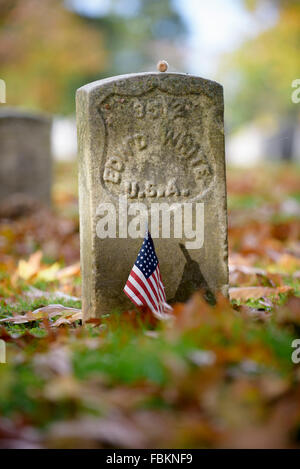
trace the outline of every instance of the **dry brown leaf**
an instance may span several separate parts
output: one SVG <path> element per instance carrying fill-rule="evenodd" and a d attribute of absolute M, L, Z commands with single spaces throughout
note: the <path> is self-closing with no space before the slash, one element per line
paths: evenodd
<path fill-rule="evenodd" d="M 254 274 L 267 275 L 267 271 L 263 269 L 258 268 L 246 265 L 243 265 L 229 264 L 229 272 L 235 272 L 237 271 L 246 274 Z"/>
<path fill-rule="evenodd" d="M 50 430 L 48 434 L 50 442 L 54 443 L 68 441 L 73 442 L 75 448 L 78 444 L 78 441 L 83 442 L 84 440 L 92 442 L 97 442 L 101 444 L 108 444 L 122 448 L 143 448 L 146 444 L 146 440 L 140 429 L 128 418 L 118 414 L 105 418 L 97 418 L 87 417 L 79 419 L 55 423 L 50 426 Z"/>
<path fill-rule="evenodd" d="M 52 325 L 52 327 L 57 327 L 63 324 L 67 324 L 69 325 L 73 323 L 78 320 L 82 320 L 83 319 L 83 315 L 81 311 L 78 312 L 73 314 L 74 315 L 62 316 L 62 317 L 57 319 Z"/>
<path fill-rule="evenodd" d="M 71 308 L 58 304 L 53 305 L 49 305 L 45 307 L 38 308 L 32 312 L 28 312 L 23 315 L 16 315 L 12 317 L 8 317 L 0 320 L 0 322 L 9 322 L 15 324 L 19 324 L 31 322 L 43 319 L 50 319 L 54 316 L 61 315 L 67 316 L 70 323 L 83 318 L 79 316 L 82 314 L 80 309 L 75 308 Z M 77 315 L 77 318 L 73 320 L 71 319 L 72 315 Z"/>
<path fill-rule="evenodd" d="M 39 272 L 41 265 L 40 267 L 42 256 L 42 251 L 38 251 L 36 252 L 30 256 L 28 261 L 26 261 L 22 259 L 19 261 L 18 266 L 17 273 L 19 277 L 25 280 L 29 280 L 31 278 Z"/>
<path fill-rule="evenodd" d="M 32 300 L 32 299 L 41 298 L 57 299 L 62 298 L 67 300 L 76 301 L 80 301 L 79 297 L 72 296 L 58 290 L 51 292 L 44 291 L 30 285 L 27 291 L 24 291 L 23 295 Z"/>
<path fill-rule="evenodd" d="M 40 432 L 35 428 L 27 426 L 21 426 L 16 423 L 11 419 L 0 417 L 0 449 L 42 449 L 42 440 Z"/>
<path fill-rule="evenodd" d="M 80 262 L 78 262 L 74 264 L 66 267 L 58 271 L 57 274 L 56 278 L 60 280 L 61 279 L 68 277 L 70 277 L 81 274 L 80 273 Z"/>
<path fill-rule="evenodd" d="M 57 279 L 57 274 L 59 270 L 60 266 L 58 262 L 55 263 L 48 267 L 40 270 L 37 274 L 37 279 L 42 280 L 49 281 L 53 281 Z"/>

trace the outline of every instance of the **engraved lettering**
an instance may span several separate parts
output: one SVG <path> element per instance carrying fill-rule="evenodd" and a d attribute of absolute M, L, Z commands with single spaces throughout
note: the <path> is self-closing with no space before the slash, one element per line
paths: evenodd
<path fill-rule="evenodd" d="M 190 191 L 188 189 L 184 189 L 181 191 L 181 195 L 187 197 L 185 196 L 189 196 Z"/>
<path fill-rule="evenodd" d="M 135 101 L 134 99 L 133 107 L 135 114 L 138 118 L 143 118 L 145 115 L 145 107 L 143 103 L 137 99 Z"/>
<path fill-rule="evenodd" d="M 137 148 L 140 151 L 146 148 L 147 146 L 147 137 L 145 135 L 141 134 L 138 134 L 133 137 Z"/>
<path fill-rule="evenodd" d="M 123 148 L 124 155 L 125 157 L 125 161 L 129 160 L 127 159 L 133 156 L 133 149 L 131 144 L 132 142 L 132 137 L 127 137 L 127 138 L 124 143 Z"/>
<path fill-rule="evenodd" d="M 176 195 L 176 196 L 180 195 L 180 193 L 176 185 L 176 184 L 175 180 L 170 180 L 167 185 L 165 192 L 166 197 L 168 197 L 172 195 Z"/>
<path fill-rule="evenodd" d="M 106 167 L 104 170 L 103 179 L 108 182 L 112 182 L 118 184 L 120 181 L 121 178 L 120 173 L 110 168 Z"/>
<path fill-rule="evenodd" d="M 155 190 L 154 184 L 153 184 L 148 181 L 145 184 L 145 193 L 146 197 L 155 197 L 157 193 L 156 188 Z"/>
<path fill-rule="evenodd" d="M 147 140 L 147 136 L 141 133 L 130 136 L 125 139 L 125 141 L 123 146 L 123 150 L 125 157 L 126 162 L 130 156 L 131 157 L 134 156 L 134 152 L 137 151 L 141 151 L 147 148 L 148 145 Z"/>
<path fill-rule="evenodd" d="M 151 117 L 155 119 L 163 115 L 164 111 L 164 107 L 162 99 L 156 99 L 150 99 L 147 103 L 146 107 L 147 113 L 148 113 L 152 116 Z"/>
<path fill-rule="evenodd" d="M 111 168 L 117 171 L 122 171 L 123 169 L 123 163 L 120 157 L 118 156 L 113 156 L 109 158 L 105 166 L 107 168 Z"/>
<path fill-rule="evenodd" d="M 125 191 L 129 198 L 145 198 L 152 197 L 150 198 L 159 197 L 168 197 L 173 195 L 178 196 L 182 196 L 187 197 L 190 193 L 189 189 L 184 189 L 180 190 L 174 178 L 168 182 L 166 189 L 161 187 L 156 188 L 156 184 L 154 182 L 146 181 L 143 190 L 143 186 L 140 182 L 132 181 L 134 182 L 125 181 L 124 185 L 125 187 Z"/>
<path fill-rule="evenodd" d="M 152 88 L 149 92 L 135 96 L 110 96 L 106 102 L 102 104 L 105 124 L 109 113 L 111 125 L 107 127 L 107 139 L 104 169 L 102 179 L 109 192 L 116 196 L 123 194 L 129 199 L 159 199 L 180 197 L 182 201 L 190 197 L 201 197 L 211 187 L 213 171 L 210 163 L 211 155 L 205 156 L 209 146 L 210 135 L 202 132 L 200 109 L 201 103 L 198 96 L 191 96 L 188 100 L 185 96 L 171 95 Z M 184 118 L 185 122 L 181 122 L 178 118 Z M 183 180 L 183 188 L 179 182 Z M 163 165 L 164 171 L 160 171 Z"/>
<path fill-rule="evenodd" d="M 199 149 L 199 144 L 194 141 L 194 137 L 192 135 L 185 132 L 184 133 L 176 132 L 173 130 L 166 130 L 163 137 L 164 139 L 164 144 L 166 145 L 170 144 L 176 148 L 176 150 L 180 152 L 180 157 L 184 157 L 188 158 L 194 155 Z"/>
<path fill-rule="evenodd" d="M 203 164 L 196 168 L 195 169 L 195 177 L 197 180 L 200 179 L 204 178 L 208 176 L 210 176 L 210 169 L 208 165 L 205 165 Z"/>
<path fill-rule="evenodd" d="M 198 150 L 199 148 L 199 144 L 196 142 L 195 142 L 193 137 L 189 134 L 188 133 L 185 137 L 184 142 L 184 155 L 185 153 L 186 157 L 190 157 L 194 155 Z"/>
<path fill-rule="evenodd" d="M 127 181 L 125 183 L 125 188 L 126 194 L 130 197 L 128 198 L 133 198 L 137 197 L 138 192 L 139 188 L 138 183 L 134 181 L 135 182 L 131 182 Z"/>
<path fill-rule="evenodd" d="M 180 138 L 180 134 L 179 132 L 177 133 L 173 130 L 166 130 L 163 136 L 163 143 L 166 145 L 171 144 L 175 146 L 176 146 Z"/>
<path fill-rule="evenodd" d="M 207 158 L 203 152 L 202 150 L 199 150 L 197 154 L 194 156 L 196 157 L 191 160 L 191 165 L 194 166 L 199 165 L 197 164 L 202 164 L 207 165 Z"/>
<path fill-rule="evenodd" d="M 186 107 L 184 101 L 179 99 L 173 99 L 170 103 L 169 108 L 172 113 L 173 111 L 173 117 L 176 118 L 181 117 L 185 117 L 186 111 Z"/>

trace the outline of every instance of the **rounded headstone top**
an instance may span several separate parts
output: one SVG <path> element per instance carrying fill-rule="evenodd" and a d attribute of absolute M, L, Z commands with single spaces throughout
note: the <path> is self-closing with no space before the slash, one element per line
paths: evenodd
<path fill-rule="evenodd" d="M 168 70 L 168 66 L 169 66 L 167 62 L 164 60 L 160 60 L 157 64 L 157 70 L 160 72 L 166 72 Z"/>
<path fill-rule="evenodd" d="M 124 75 L 114 76 L 99 80 L 84 85 L 77 89 L 77 100 L 83 99 L 87 96 L 95 103 L 104 100 L 109 94 L 130 95 L 138 96 L 142 93 L 156 89 L 177 95 L 188 94 L 198 94 L 203 93 L 214 100 L 221 98 L 223 100 L 223 87 L 218 83 L 198 76 L 185 73 L 177 73 L 168 71 L 164 73 L 155 70 L 155 72 L 133 73 Z"/>

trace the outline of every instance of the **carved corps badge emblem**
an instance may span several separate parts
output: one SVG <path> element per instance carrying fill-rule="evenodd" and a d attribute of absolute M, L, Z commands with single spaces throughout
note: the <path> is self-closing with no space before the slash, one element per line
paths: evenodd
<path fill-rule="evenodd" d="M 213 120 L 213 112 L 209 115 L 208 109 L 215 106 L 208 106 L 210 98 L 204 94 L 191 94 L 180 96 L 156 88 L 135 96 L 113 93 L 105 97 L 99 106 L 99 110 L 105 130 L 104 154 L 100 177 L 104 187 L 114 196 L 127 195 L 129 199 L 173 199 L 183 202 L 190 200 L 201 199 L 209 190 L 213 181 L 214 173 L 213 155 L 209 153 L 210 144 L 209 119 Z M 205 119 L 206 125 L 202 125 Z"/>

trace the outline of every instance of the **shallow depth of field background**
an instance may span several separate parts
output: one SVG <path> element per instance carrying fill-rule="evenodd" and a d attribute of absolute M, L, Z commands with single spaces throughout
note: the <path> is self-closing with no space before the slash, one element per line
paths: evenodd
<path fill-rule="evenodd" d="M 5 80 L 7 87 L 7 104 L 49 112 L 55 116 L 53 134 L 53 152 L 57 159 L 73 159 L 76 153 L 76 138 L 74 118 L 74 92 L 80 86 L 94 80 L 120 74 L 155 70 L 158 59 L 167 59 L 171 71 L 190 73 L 218 81 L 224 85 L 226 111 L 227 157 L 229 162 L 240 165 L 255 165 L 262 161 L 295 160 L 299 162 L 300 147 L 299 124 L 299 105 L 292 102 L 292 84 L 299 76 L 299 3 L 295 0 L 213 0 L 209 2 L 198 0 L 64 0 L 10 0 L 0 0 L 0 78 Z"/>
<path fill-rule="evenodd" d="M 164 448 L 235 448 L 254 447 L 291 448 L 300 447 L 300 364 L 292 360 L 293 341 L 300 338 L 300 168 L 300 113 L 299 92 L 292 85 L 300 76 L 300 6 L 297 0 L 109 0 L 0 0 L 0 75 L 7 87 L 6 105 L 53 115 L 52 148 L 55 161 L 53 179 L 51 208 L 36 204 L 0 207 L 0 338 L 7 344 L 7 364 L 0 364 L 0 447 L 7 448 Z M 198 294 L 189 303 L 175 306 L 173 322 L 161 323 L 146 312 L 119 311 L 81 327 L 81 279 L 80 275 L 75 113 L 75 90 L 86 83 L 113 75 L 155 70 L 158 59 L 168 60 L 171 71 L 191 73 L 220 82 L 224 85 L 229 229 L 230 301 L 221 297 L 216 308 L 210 308 Z M 61 304 L 54 312 L 48 304 Z"/>

